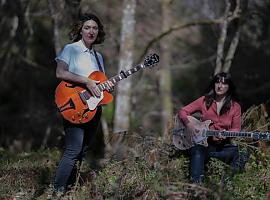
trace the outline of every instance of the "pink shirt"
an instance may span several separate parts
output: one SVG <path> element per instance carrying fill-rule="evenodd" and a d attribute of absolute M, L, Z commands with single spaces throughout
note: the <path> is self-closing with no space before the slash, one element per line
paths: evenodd
<path fill-rule="evenodd" d="M 208 110 L 207 109 L 204 100 L 204 95 L 196 100 L 184 107 L 180 109 L 178 113 L 181 120 L 187 125 L 188 121 L 187 116 L 192 114 L 196 112 L 200 112 L 201 114 L 201 121 L 210 120 L 214 123 L 210 124 L 209 130 L 221 130 L 236 131 L 240 131 L 241 129 L 241 108 L 239 104 L 233 100 L 230 110 L 224 114 L 220 115 L 218 115 L 217 110 L 217 105 L 215 101 L 212 104 Z"/>

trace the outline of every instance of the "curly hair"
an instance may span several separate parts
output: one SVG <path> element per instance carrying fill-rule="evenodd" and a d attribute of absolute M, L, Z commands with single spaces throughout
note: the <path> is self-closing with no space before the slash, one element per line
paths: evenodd
<path fill-rule="evenodd" d="M 96 39 L 94 43 L 92 44 L 100 44 L 104 42 L 105 38 L 105 34 L 103 26 L 101 22 L 97 16 L 93 14 L 89 13 L 85 13 L 80 17 L 79 21 L 74 24 L 72 28 L 72 29 L 69 34 L 70 38 L 73 42 L 77 42 L 78 41 L 82 38 L 81 31 L 84 23 L 89 20 L 92 20 L 96 22 L 98 26 L 98 34 Z"/>
<path fill-rule="evenodd" d="M 221 115 L 229 111 L 232 103 L 232 101 L 238 101 L 236 94 L 236 88 L 233 82 L 232 81 L 231 74 L 223 72 L 216 74 L 213 78 L 208 88 L 208 92 L 205 94 L 205 98 L 204 100 L 207 108 L 208 110 L 216 98 L 215 87 L 215 83 L 216 83 L 222 80 L 229 86 L 226 97 L 225 98 L 224 103 L 220 111 L 220 113 Z"/>

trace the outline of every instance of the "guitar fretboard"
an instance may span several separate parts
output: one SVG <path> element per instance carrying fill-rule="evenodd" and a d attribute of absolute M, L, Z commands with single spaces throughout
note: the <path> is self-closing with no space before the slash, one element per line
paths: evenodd
<path fill-rule="evenodd" d="M 204 131 L 202 135 L 205 137 L 214 136 L 234 137 L 252 138 L 255 139 L 266 140 L 270 140 L 270 136 L 269 133 L 257 132 L 243 132 L 225 131 L 207 130 L 208 131 Z"/>
<path fill-rule="evenodd" d="M 109 80 L 102 83 L 98 85 L 98 86 L 101 91 L 105 90 L 107 85 L 108 85 L 108 81 L 110 81 L 114 83 L 115 84 L 120 81 L 126 78 L 136 72 L 143 68 L 144 66 L 145 65 L 141 64 L 139 65 L 138 65 L 124 72 L 122 71 L 117 75 L 113 77 L 112 76 Z"/>

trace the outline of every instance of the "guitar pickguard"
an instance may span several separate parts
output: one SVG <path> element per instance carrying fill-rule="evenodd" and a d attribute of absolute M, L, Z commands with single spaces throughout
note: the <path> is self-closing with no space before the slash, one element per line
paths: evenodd
<path fill-rule="evenodd" d="M 98 105 L 102 100 L 104 96 L 103 92 L 102 91 L 100 97 L 91 96 L 87 101 L 86 99 L 86 102 L 90 111 L 91 111 L 95 110 Z"/>

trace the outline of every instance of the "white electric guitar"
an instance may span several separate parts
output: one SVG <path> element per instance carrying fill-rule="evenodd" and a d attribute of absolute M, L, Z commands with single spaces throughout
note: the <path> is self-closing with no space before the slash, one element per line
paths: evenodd
<path fill-rule="evenodd" d="M 270 133 L 266 132 L 243 132 L 225 131 L 213 130 L 209 130 L 209 125 L 211 124 L 211 120 L 207 120 L 203 122 L 202 122 L 191 116 L 188 116 L 188 120 L 195 126 L 196 130 L 198 130 L 195 135 L 196 136 L 192 136 L 182 122 L 180 121 L 178 116 L 176 116 L 175 121 L 173 132 L 173 144 L 178 148 L 182 150 L 185 150 L 190 148 L 196 144 L 199 144 L 204 146 L 208 146 L 207 139 L 210 136 L 236 137 L 249 138 L 251 138 L 257 140 L 270 140 Z"/>

